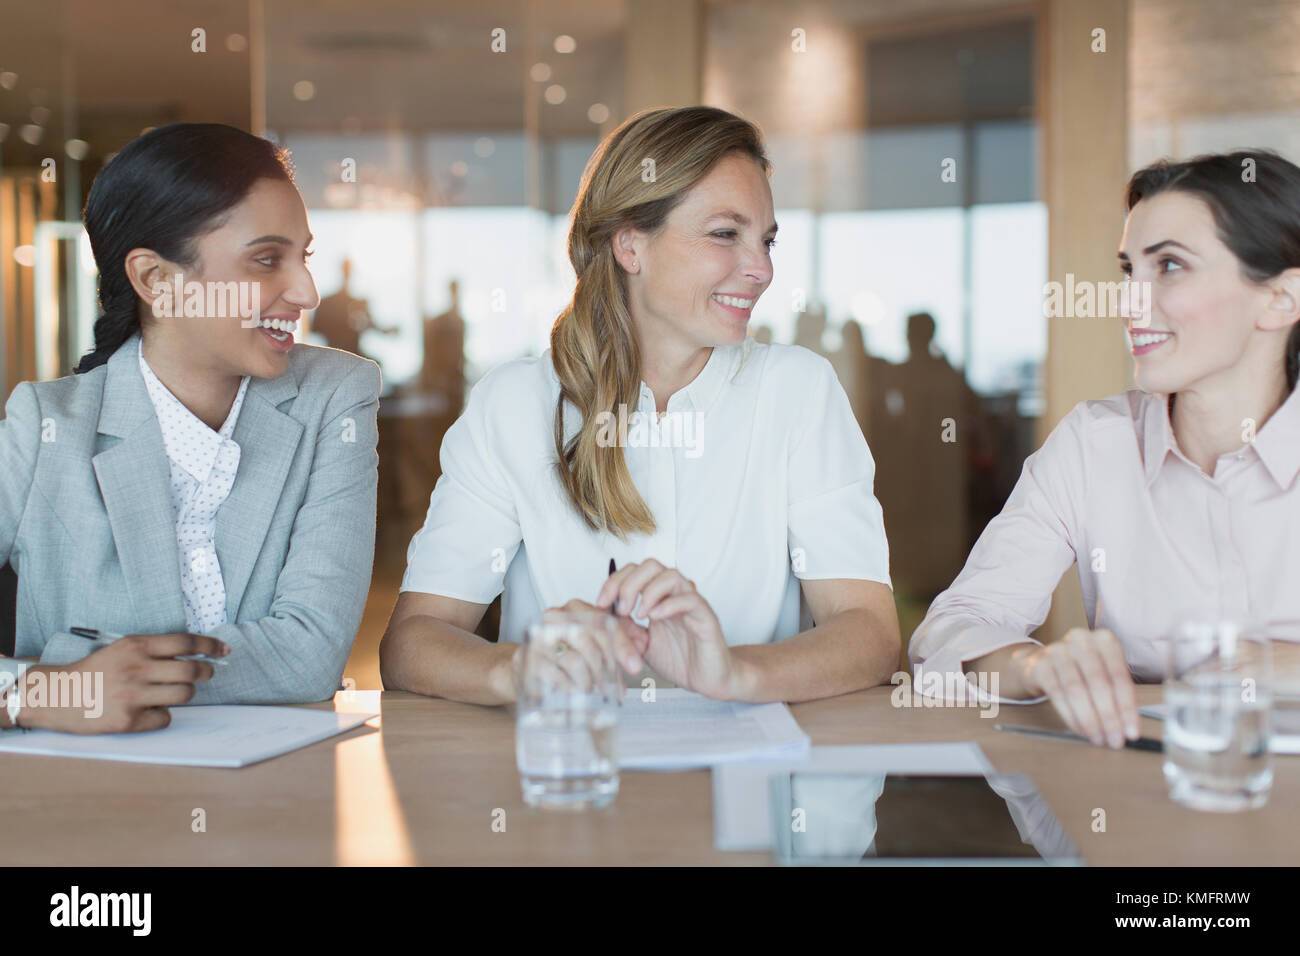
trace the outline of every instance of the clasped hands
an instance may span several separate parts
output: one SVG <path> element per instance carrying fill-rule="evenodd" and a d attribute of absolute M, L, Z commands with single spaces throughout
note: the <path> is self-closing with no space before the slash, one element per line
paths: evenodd
<path fill-rule="evenodd" d="M 594 604 L 576 599 L 544 611 L 542 624 L 572 622 L 584 626 L 583 636 L 573 648 L 576 667 L 597 670 L 604 664 L 621 677 L 621 671 L 637 674 L 647 665 L 675 685 L 718 699 L 737 698 L 745 671 L 726 643 L 716 614 L 691 581 L 674 568 L 669 568 L 650 558 L 638 564 L 627 564 L 609 577 L 601 587 Z M 515 655 L 516 674 L 521 659 L 518 650 Z M 572 677 L 574 669 L 565 667 Z"/>

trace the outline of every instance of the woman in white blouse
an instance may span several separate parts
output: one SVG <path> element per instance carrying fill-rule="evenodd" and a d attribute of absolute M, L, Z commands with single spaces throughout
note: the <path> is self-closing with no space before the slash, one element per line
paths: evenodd
<path fill-rule="evenodd" d="M 550 611 L 618 616 L 614 632 L 620 662 L 633 674 L 645 664 L 672 682 L 718 699 L 799 702 L 883 683 L 897 666 L 899 638 L 881 510 L 872 492 L 874 462 L 828 361 L 801 347 L 757 344 L 745 334 L 753 305 L 772 280 L 770 250 L 776 231 L 766 158 L 756 126 L 719 109 L 695 107 L 642 112 L 611 133 L 590 161 L 574 208 L 569 248 L 578 284 L 542 356 L 509 362 L 483 377 L 440 449 L 442 469 L 423 528 L 410 543 L 407 573 L 379 653 L 385 687 L 493 705 L 514 699 L 513 662 L 524 629 Z M 504 590 L 500 641 L 494 645 L 473 634 L 490 602 Z M 816 626 L 801 629 L 800 588 Z"/>
<path fill-rule="evenodd" d="M 1002 699 L 1049 700 L 1072 730 L 1115 748 L 1139 732 L 1133 680 L 1159 680 L 1164 672 L 1160 643 L 1184 619 L 1205 616 L 1274 623 L 1300 619 L 1300 390 L 1300 169 L 1269 151 L 1257 150 L 1154 165 L 1136 172 L 1127 186 L 1128 215 L 1119 251 L 1121 270 L 1150 290 L 1125 311 L 1140 390 L 1077 405 L 1029 460 L 1002 513 L 987 526 L 954 584 L 937 598 L 909 644 L 912 664 L 944 679 L 975 671 L 988 685 L 996 673 Z M 1027 635 L 1045 619 L 1055 585 L 1072 563 L 1078 567 L 1089 623 L 1044 646 Z"/>

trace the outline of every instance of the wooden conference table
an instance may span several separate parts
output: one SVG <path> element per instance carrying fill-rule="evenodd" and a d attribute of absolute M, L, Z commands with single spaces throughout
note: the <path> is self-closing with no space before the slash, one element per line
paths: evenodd
<path fill-rule="evenodd" d="M 765 852 L 728 853 L 714 850 L 710 772 L 704 770 L 674 773 L 624 772 L 617 801 L 607 810 L 575 814 L 532 811 L 521 800 L 515 761 L 512 711 L 424 698 L 403 692 L 354 691 L 338 693 L 332 706 L 339 711 L 378 711 L 383 716 L 343 735 L 250 767 L 234 770 L 183 768 L 0 754 L 0 813 L 6 835 L 0 856 L 7 865 L 696 864 L 770 864 Z M 1079 744 L 995 731 L 998 722 L 1060 727 L 1048 704 L 1002 709 L 996 719 L 981 718 L 975 708 L 896 708 L 890 705 L 889 686 L 792 707 L 792 713 L 816 745 L 975 740 L 998 770 L 1025 773 L 1033 779 L 1091 865 L 1275 865 L 1300 863 L 1300 832 L 1293 813 L 1300 790 L 1300 757 L 1276 757 L 1274 790 L 1265 809 L 1227 815 L 1193 812 L 1168 800 L 1158 753 L 1127 750 L 1116 752 Z M 1139 687 L 1141 704 L 1160 701 L 1160 686 Z M 1093 832 L 1094 808 L 1105 810 L 1106 832 Z M 1159 737 L 1161 722 L 1143 718 L 1143 734 Z M 206 831 L 191 827 L 201 807 Z"/>

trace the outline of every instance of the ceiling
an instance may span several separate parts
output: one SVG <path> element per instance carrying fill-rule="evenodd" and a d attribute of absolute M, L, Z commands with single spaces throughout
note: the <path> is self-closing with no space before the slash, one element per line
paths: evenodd
<path fill-rule="evenodd" d="M 629 0 L 179 0 L 0 0 L 0 72 L 13 73 L 11 89 L 0 88 L 0 158 L 6 167 L 37 167 L 46 156 L 64 156 L 64 143 L 75 137 L 86 142 L 81 181 L 88 184 L 106 157 L 148 127 L 176 121 L 212 121 L 253 128 L 254 20 L 260 17 L 265 49 L 265 129 L 291 143 L 357 139 L 360 133 L 421 133 L 473 137 L 490 136 L 503 147 L 526 131 L 546 143 L 593 142 L 602 130 L 587 114 L 592 104 L 603 103 L 617 122 L 623 116 L 624 46 Z M 802 142 L 811 128 L 858 130 L 870 126 L 1026 116 L 1033 98 L 1025 83 L 1008 83 L 1006 71 L 1027 78 L 1033 38 L 1024 23 L 981 26 L 944 20 L 943 11 L 971 14 L 1007 6 L 997 0 L 706 0 L 704 100 L 758 120 L 768 133 Z M 790 56 L 791 10 L 799 12 L 819 56 L 804 58 Z M 575 182 L 591 145 L 579 157 L 556 159 L 552 178 Z M 405 165 L 383 154 L 371 162 L 401 179 Z M 563 34 L 577 42 L 574 52 L 557 53 L 554 41 Z M 563 102 L 547 103 L 543 94 L 552 84 L 565 88 Z M 24 142 L 24 126 L 41 126 L 39 142 Z M 493 30 L 504 30 L 505 52 L 492 50 Z M 542 82 L 529 77 L 538 63 L 552 74 Z M 889 24 L 904 24 L 921 35 L 896 35 Z M 369 137 L 373 143 L 399 143 L 401 136 Z M 496 180 L 483 180 L 489 193 L 501 194 Z M 194 50 L 198 30 L 203 31 L 204 52 Z M 300 98 L 303 84 L 311 84 L 311 98 Z"/>
<path fill-rule="evenodd" d="M 529 96 L 538 104 L 534 128 L 543 136 L 590 135 L 595 128 L 586 111 L 602 102 L 616 115 L 623 88 L 622 41 L 625 0 L 368 0 L 264 0 L 266 124 L 269 129 L 326 132 L 399 129 L 423 131 L 517 129 L 524 127 Z M 146 127 L 174 121 L 212 121 L 247 127 L 252 123 L 250 4 L 237 0 L 0 0 L 0 70 L 17 75 L 11 89 L 0 88 L 1 147 L 6 165 L 33 165 L 74 136 L 90 142 L 90 161 L 117 148 Z M 542 94 L 550 84 L 565 87 L 564 102 L 548 104 Z M 547 63 L 553 76 L 543 84 L 528 75 L 537 62 Z M 45 130 L 37 144 L 23 142 L 22 126 L 39 125 Z M 572 53 L 555 53 L 556 36 L 573 36 L 577 47 Z M 314 97 L 305 101 L 295 96 L 295 85 L 305 81 L 314 86 Z M 505 52 L 491 51 L 492 30 L 504 30 Z M 204 52 L 195 52 L 195 30 L 203 30 Z"/>

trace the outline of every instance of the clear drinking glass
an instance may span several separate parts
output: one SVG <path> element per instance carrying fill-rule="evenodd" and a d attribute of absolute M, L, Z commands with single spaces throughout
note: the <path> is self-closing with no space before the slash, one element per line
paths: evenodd
<path fill-rule="evenodd" d="M 1270 721 L 1270 735 L 1274 753 L 1300 753 L 1300 620 L 1273 620 L 1265 626 L 1271 641 L 1273 673 L 1272 695 L 1273 699 Z"/>
<path fill-rule="evenodd" d="M 1267 633 L 1232 620 L 1196 620 L 1183 623 L 1168 641 L 1165 687 L 1166 716 L 1164 772 L 1173 800 L 1200 810 L 1233 811 L 1259 807 L 1266 803 L 1273 776 L 1269 747 L 1272 694 L 1272 658 Z"/>
<path fill-rule="evenodd" d="M 527 629 L 517 672 L 516 754 L 524 800 L 531 806 L 561 809 L 581 809 L 606 806 L 613 801 L 619 786 L 616 750 L 617 723 L 622 687 L 608 632 L 589 622 L 562 621 L 538 623 Z"/>

